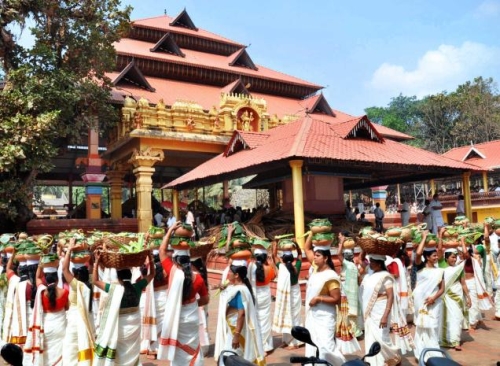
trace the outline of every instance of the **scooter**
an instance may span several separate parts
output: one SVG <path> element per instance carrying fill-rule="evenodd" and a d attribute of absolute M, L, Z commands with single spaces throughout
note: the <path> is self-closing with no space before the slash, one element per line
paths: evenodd
<path fill-rule="evenodd" d="M 315 343 L 312 341 L 310 333 L 306 328 L 298 326 L 294 326 L 291 333 L 293 337 L 316 348 L 316 356 L 309 357 L 295 356 L 290 357 L 290 364 L 313 365 L 319 365 L 334 366 L 326 360 L 319 359 L 319 350 Z M 229 350 L 224 350 L 219 357 L 219 365 L 230 366 L 255 366 L 252 362 L 246 360 L 234 352 Z M 369 352 L 360 360 L 358 359 L 345 362 L 342 366 L 364 366 L 370 365 L 363 360 L 367 357 L 372 357 L 376 355 L 381 351 L 380 343 L 376 342 L 371 345 Z M 446 364 L 441 366 L 447 366 Z"/>
<path fill-rule="evenodd" d="M 334 366 L 326 360 L 319 359 L 319 349 L 316 344 L 312 341 L 310 333 L 306 328 L 299 326 L 294 326 L 292 329 L 292 336 L 298 340 L 308 344 L 316 348 L 316 356 L 307 357 L 303 357 L 297 356 L 290 357 L 290 364 L 313 365 L 321 365 Z M 368 353 L 360 360 L 360 359 L 351 360 L 344 363 L 342 366 L 363 366 L 370 364 L 363 360 L 367 357 L 372 357 L 376 355 L 380 352 L 381 348 L 380 344 L 376 342 L 371 345 Z"/>
<path fill-rule="evenodd" d="M 436 348 L 425 348 L 421 353 L 419 359 L 419 366 L 460 366 L 460 364 L 453 360 L 452 360 L 447 351 Z M 440 356 L 433 356 L 425 359 L 426 354 L 430 352 L 434 352 L 442 354 Z"/>

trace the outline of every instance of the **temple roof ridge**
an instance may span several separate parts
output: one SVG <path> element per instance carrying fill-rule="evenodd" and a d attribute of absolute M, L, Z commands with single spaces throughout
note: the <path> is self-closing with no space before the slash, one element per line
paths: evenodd
<path fill-rule="evenodd" d="M 185 57 L 185 55 L 172 37 L 170 32 L 167 32 L 155 45 L 155 46 L 150 49 L 151 52 L 155 52 L 162 51 L 169 53 L 174 54 L 181 57 Z"/>
<path fill-rule="evenodd" d="M 195 25 L 188 13 L 187 12 L 185 7 L 170 24 L 169 22 L 170 27 L 171 26 L 176 26 L 183 27 L 196 31 L 198 31 L 198 29 Z"/>
<path fill-rule="evenodd" d="M 123 80 L 128 83 L 134 85 L 141 87 L 151 92 L 155 92 L 155 90 L 147 80 L 141 71 L 137 66 L 134 59 L 119 73 L 119 74 L 112 82 L 114 86 L 118 86 L 119 82 Z"/>

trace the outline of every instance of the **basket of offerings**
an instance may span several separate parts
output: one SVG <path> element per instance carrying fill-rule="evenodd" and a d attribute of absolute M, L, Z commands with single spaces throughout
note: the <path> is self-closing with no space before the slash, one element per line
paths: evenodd
<path fill-rule="evenodd" d="M 251 258 L 252 254 L 250 249 L 250 245 L 246 237 L 242 235 L 231 238 L 231 242 L 229 246 L 229 250 L 227 251 L 226 256 L 232 259 L 243 259 L 247 260 Z"/>
<path fill-rule="evenodd" d="M 318 246 L 329 247 L 333 245 L 336 240 L 335 241 L 336 237 L 335 234 L 331 233 L 321 232 L 322 233 L 317 233 L 313 234 L 312 239 L 312 243 L 314 246 Z"/>
<path fill-rule="evenodd" d="M 297 248 L 296 247 L 296 243 L 294 239 L 294 235 L 292 234 L 283 234 L 285 235 L 278 236 L 275 238 L 279 240 L 278 243 L 278 248 L 283 251 L 292 251 Z"/>
<path fill-rule="evenodd" d="M 465 216 L 456 216 L 454 220 L 454 225 L 457 226 L 467 226 L 469 223 L 469 219 Z"/>
<path fill-rule="evenodd" d="M 118 249 L 114 248 L 107 248 L 105 244 L 103 248 L 100 252 L 100 262 L 106 267 L 119 269 L 135 267 L 139 267 L 144 263 L 150 252 L 150 249 L 144 249 L 145 240 L 144 238 L 144 234 L 138 234 L 136 241 L 130 241 L 126 244 L 120 244 Z"/>
<path fill-rule="evenodd" d="M 127 245 L 138 240 L 138 234 L 134 233 L 126 232 L 115 234 L 111 234 L 103 237 L 102 240 L 103 247 L 107 249 L 120 249 L 122 245 Z"/>
<path fill-rule="evenodd" d="M 331 232 L 332 228 L 332 223 L 327 219 L 313 219 L 309 224 L 310 231 L 314 234 L 321 233 L 327 233 Z"/>
<path fill-rule="evenodd" d="M 268 239 L 257 237 L 251 237 L 249 241 L 251 245 L 252 249 L 259 249 L 268 250 L 271 245 L 271 243 Z"/>
<path fill-rule="evenodd" d="M 59 266 L 59 258 L 57 254 L 53 253 L 51 254 L 46 254 L 41 257 L 40 263 L 42 264 L 44 268 L 58 268 Z"/>
<path fill-rule="evenodd" d="M 496 234 L 496 235 L 500 236 L 500 220 L 495 220 L 492 218 L 491 217 L 491 222 L 489 222 L 489 224 Z"/>
<path fill-rule="evenodd" d="M 174 237 L 172 238 L 171 238 L 169 243 L 171 247 L 175 250 L 189 250 L 195 247 L 196 243 L 190 240 L 190 238 L 180 237 Z"/>
<path fill-rule="evenodd" d="M 346 249 L 351 249 L 355 248 L 356 244 L 356 239 L 349 236 L 346 236 L 343 243 L 343 248 Z"/>
<path fill-rule="evenodd" d="M 80 251 L 76 252 L 72 252 L 71 254 L 70 261 L 73 263 L 78 264 L 82 264 L 87 263 L 90 261 L 91 257 L 91 253 L 88 251 Z"/>
<path fill-rule="evenodd" d="M 359 237 L 356 239 L 356 243 L 360 246 L 365 253 L 370 254 L 375 254 L 392 256 L 396 253 L 404 242 L 398 237 L 389 237 L 375 234 L 371 236 Z"/>
<path fill-rule="evenodd" d="M 180 237 L 189 238 L 193 236 L 193 228 L 190 224 L 182 223 L 176 230 L 175 228 L 174 234 L 176 237 Z"/>
<path fill-rule="evenodd" d="M 165 229 L 160 227 L 150 226 L 149 230 L 148 228 L 149 238 L 154 239 L 162 239 L 165 235 Z"/>
<path fill-rule="evenodd" d="M 197 257 L 203 257 L 201 258 L 207 257 L 211 250 L 213 249 L 215 240 L 214 238 L 201 238 L 195 246 L 190 248 L 190 256 L 194 258 Z"/>

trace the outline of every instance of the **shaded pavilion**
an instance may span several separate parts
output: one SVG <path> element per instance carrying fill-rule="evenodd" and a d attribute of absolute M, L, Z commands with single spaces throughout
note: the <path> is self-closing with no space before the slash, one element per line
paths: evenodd
<path fill-rule="evenodd" d="M 383 137 L 378 130 L 379 126 L 372 124 L 366 116 L 356 118 L 340 123 L 333 123 L 316 116 L 306 116 L 297 121 L 262 132 L 235 131 L 232 136 L 223 153 L 167 184 L 165 188 L 183 189 L 212 184 L 223 180 L 258 174 L 248 185 L 252 186 L 269 187 L 279 185 L 283 192 L 283 210 L 294 212 L 296 238 L 301 238 L 304 233 L 304 211 L 339 214 L 344 212 L 343 192 L 347 189 L 353 189 L 451 176 L 462 175 L 464 182 L 468 182 L 471 172 L 478 170 L 477 166 L 449 158 L 395 141 Z M 464 192 L 470 198 L 469 184 L 464 184 Z"/>

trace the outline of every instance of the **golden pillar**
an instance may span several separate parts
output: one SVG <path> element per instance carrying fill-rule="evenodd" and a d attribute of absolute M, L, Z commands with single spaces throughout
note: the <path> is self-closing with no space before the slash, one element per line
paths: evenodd
<path fill-rule="evenodd" d="M 400 184 L 397 184 L 397 204 L 400 205 L 401 203 L 401 195 Z"/>
<path fill-rule="evenodd" d="M 429 181 L 430 187 L 430 192 L 431 194 L 429 195 L 433 196 L 436 192 L 436 187 L 434 179 L 432 179 Z"/>
<path fill-rule="evenodd" d="M 122 218 L 122 195 L 123 179 L 125 175 L 125 171 L 115 170 L 111 170 L 106 173 L 110 187 L 110 194 L 111 214 L 111 218 L 116 219 Z"/>
<path fill-rule="evenodd" d="M 176 189 L 172 190 L 172 209 L 173 215 L 176 219 L 178 221 L 180 220 L 179 203 L 179 194 L 178 190 L 174 190 Z"/>
<path fill-rule="evenodd" d="M 472 206 L 471 202 L 470 181 L 470 175 L 471 175 L 470 171 L 468 172 L 464 172 L 462 176 L 463 190 L 464 199 L 465 213 L 466 217 L 470 220 L 472 220 Z"/>
<path fill-rule="evenodd" d="M 141 151 L 135 150 L 130 158 L 129 163 L 133 164 L 134 168 L 133 172 L 136 177 L 136 190 L 137 208 L 138 230 L 140 232 L 147 232 L 152 222 L 153 217 L 151 203 L 152 183 L 152 176 L 155 170 L 153 166 L 156 162 L 163 160 L 164 155 L 162 150 L 147 148 Z"/>
<path fill-rule="evenodd" d="M 303 248 L 305 243 L 304 236 L 305 229 L 304 214 L 303 190 L 302 173 L 303 160 L 290 160 L 289 163 L 292 170 L 293 197 L 294 205 L 295 236 L 300 247 Z"/>
<path fill-rule="evenodd" d="M 482 173 L 483 185 L 483 189 L 485 193 L 489 191 L 488 182 L 488 175 L 487 171 L 483 171 Z"/>

